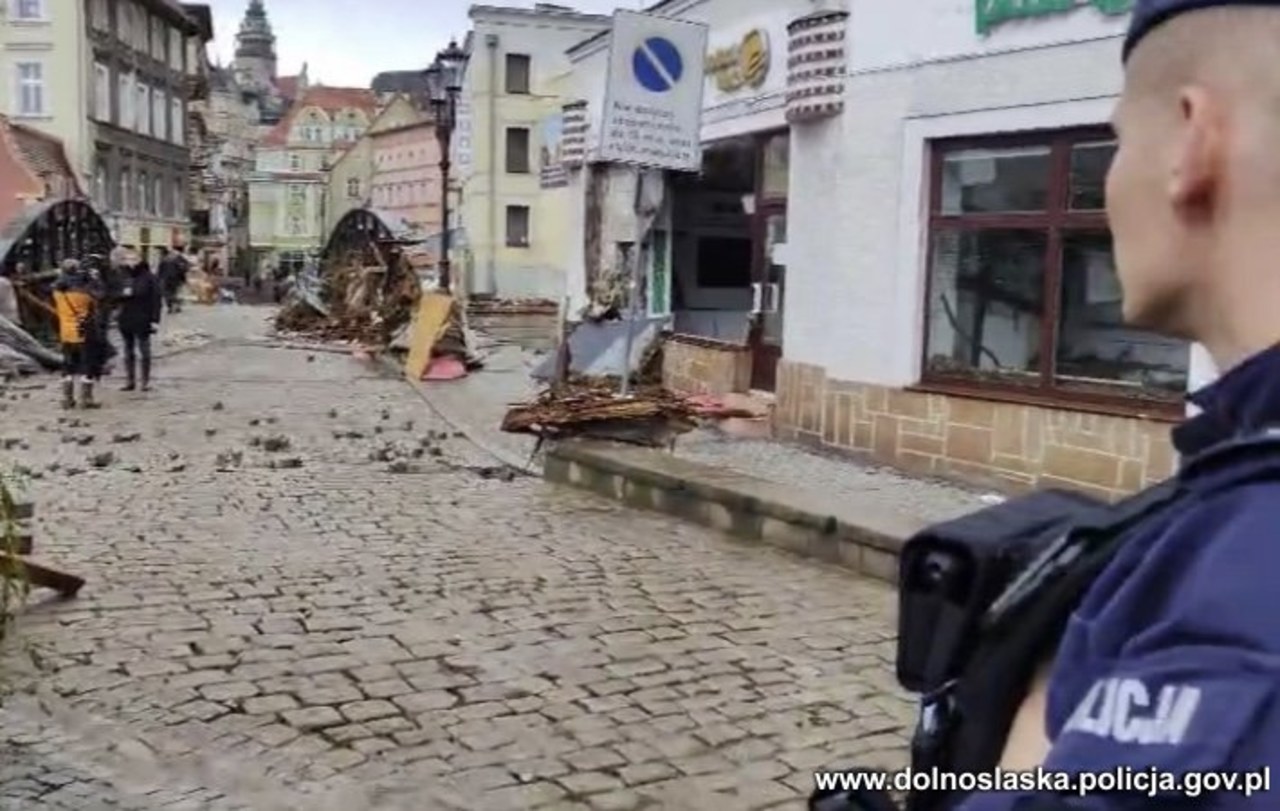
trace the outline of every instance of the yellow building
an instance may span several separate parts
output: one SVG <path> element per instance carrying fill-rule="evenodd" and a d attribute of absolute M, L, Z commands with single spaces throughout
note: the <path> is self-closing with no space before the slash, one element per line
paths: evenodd
<path fill-rule="evenodd" d="M 378 113 L 376 95 L 369 89 L 316 86 L 307 89 L 278 124 L 258 144 L 254 170 L 249 179 L 250 245 L 258 269 L 270 268 L 282 271 L 300 268 L 309 255 L 319 251 L 327 234 L 326 224 L 330 222 L 329 180 L 331 169 L 343 152 L 360 140 Z"/>
<path fill-rule="evenodd" d="M 325 221 L 326 238 L 342 216 L 352 209 L 371 204 L 371 190 L 375 169 L 373 142 L 375 134 L 417 123 L 424 118 L 424 114 L 403 94 L 394 94 L 387 97 L 385 105 L 362 136 L 335 161 L 329 173 L 326 190 Z"/>
<path fill-rule="evenodd" d="M 534 9 L 474 6 L 471 11 L 473 30 L 466 43 L 469 54 L 453 147 L 461 198 L 460 224 L 465 233 L 463 255 L 455 255 L 455 264 L 466 268 L 466 291 L 473 294 L 489 294 L 504 298 L 560 298 L 564 295 L 566 267 L 565 249 L 574 219 L 565 203 L 559 161 L 549 159 L 558 152 L 560 112 L 569 99 L 560 94 L 570 65 L 565 52 L 574 45 L 609 28 L 612 19 L 541 4 Z"/>

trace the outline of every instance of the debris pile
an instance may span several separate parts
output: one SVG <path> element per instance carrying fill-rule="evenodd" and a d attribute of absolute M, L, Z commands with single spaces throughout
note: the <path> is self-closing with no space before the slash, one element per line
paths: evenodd
<path fill-rule="evenodd" d="M 276 319 L 277 332 L 296 334 L 327 341 L 343 341 L 379 347 L 388 345 L 396 335 L 409 324 L 420 294 L 420 284 L 414 273 L 394 272 L 388 265 L 348 263 L 331 265 L 321 279 L 318 271 L 303 274 Z"/>
<path fill-rule="evenodd" d="M 626 397 L 619 395 L 616 379 L 575 375 L 564 384 L 554 385 L 540 394 L 533 402 L 513 405 L 507 412 L 501 427 L 504 432 L 530 434 L 542 440 L 587 436 L 655 447 L 670 445 L 678 436 L 697 428 L 697 413 L 686 400 L 656 385 L 642 385 Z"/>
<path fill-rule="evenodd" d="M 19 325 L 0 315 L 0 375 L 18 375 L 34 373 L 40 369 L 57 370 L 61 365 L 61 356 L 44 346 Z"/>

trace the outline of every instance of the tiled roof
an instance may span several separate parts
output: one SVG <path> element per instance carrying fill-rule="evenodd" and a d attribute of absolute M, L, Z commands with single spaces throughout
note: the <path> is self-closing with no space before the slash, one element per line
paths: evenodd
<path fill-rule="evenodd" d="M 21 204 L 19 195 L 34 199 L 42 197 L 49 188 L 55 196 L 81 196 L 83 192 L 78 178 L 66 155 L 62 142 L 58 139 L 34 129 L 13 122 L 0 114 L 0 159 L 0 187 L 8 190 L 9 197 L 0 206 L 0 219 L 8 221 Z"/>
<path fill-rule="evenodd" d="M 336 112 L 346 109 L 360 109 L 371 116 L 378 110 L 377 96 L 372 90 L 364 88 L 353 88 L 314 86 L 307 89 L 300 98 L 294 101 L 289 111 L 262 140 L 264 144 L 270 146 L 279 146 L 287 143 L 288 135 L 297 112 L 307 107 L 317 107 L 327 112 Z"/>
<path fill-rule="evenodd" d="M 278 77 L 275 83 L 277 89 L 284 98 L 292 100 L 297 97 L 299 81 L 299 75 Z"/>

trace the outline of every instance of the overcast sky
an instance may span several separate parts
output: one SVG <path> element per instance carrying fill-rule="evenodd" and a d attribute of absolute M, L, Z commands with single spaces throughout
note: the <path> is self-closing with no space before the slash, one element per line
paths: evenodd
<path fill-rule="evenodd" d="M 304 61 L 309 63 L 309 78 L 333 86 L 368 86 L 372 76 L 381 71 L 424 68 L 453 35 L 461 41 L 467 30 L 469 0 L 264 0 L 276 38 L 280 74 L 296 74 Z M 235 36 L 249 0 L 203 0 L 213 8 L 215 28 L 215 51 L 226 65 L 232 58 Z M 650 4 L 639 0 L 559 0 L 559 4 L 594 13 L 609 13 L 616 7 L 637 8 Z M 493 0 L 488 4 L 533 7 L 533 0 Z"/>

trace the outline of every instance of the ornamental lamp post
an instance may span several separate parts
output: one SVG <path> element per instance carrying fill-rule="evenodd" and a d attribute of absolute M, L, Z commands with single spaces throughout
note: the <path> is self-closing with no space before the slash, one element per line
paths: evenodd
<path fill-rule="evenodd" d="M 451 40 L 448 46 L 437 55 L 432 65 L 424 71 L 424 76 L 429 105 L 441 154 L 439 165 L 441 176 L 441 201 L 442 227 L 440 239 L 439 276 L 439 285 L 442 291 L 449 293 L 451 282 L 451 240 L 449 195 L 451 162 L 450 157 L 452 135 L 457 122 L 457 105 L 462 87 L 462 80 L 467 54 L 457 45 L 456 40 Z"/>

